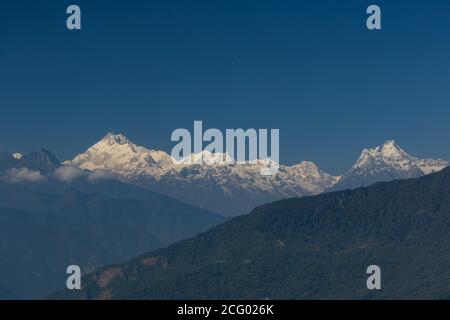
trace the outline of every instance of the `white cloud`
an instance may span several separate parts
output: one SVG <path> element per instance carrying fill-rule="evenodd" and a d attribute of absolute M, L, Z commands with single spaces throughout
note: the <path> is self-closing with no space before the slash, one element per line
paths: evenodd
<path fill-rule="evenodd" d="M 45 181 L 48 179 L 43 175 L 42 175 L 40 171 L 36 171 L 25 168 L 18 169 L 16 168 L 12 168 L 6 172 L 6 177 L 5 175 L 6 180 L 13 183 L 28 182 L 40 182 Z"/>
<path fill-rule="evenodd" d="M 54 176 L 59 180 L 65 182 L 71 182 L 75 180 L 84 176 L 87 176 L 88 174 L 87 172 L 75 167 L 69 166 L 64 166 L 57 168 L 54 172 Z"/>

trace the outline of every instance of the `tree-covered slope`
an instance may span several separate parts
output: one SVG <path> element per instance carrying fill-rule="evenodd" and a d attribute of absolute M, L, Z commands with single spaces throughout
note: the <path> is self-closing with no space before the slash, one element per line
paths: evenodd
<path fill-rule="evenodd" d="M 418 179 L 402 180 L 376 184 L 369 187 L 271 203 L 257 208 L 249 215 L 236 218 L 196 237 L 141 256 L 123 264 L 102 268 L 83 279 L 81 291 L 63 291 L 51 297 L 59 299 L 81 298 L 90 299 L 260 299 L 339 299 L 450 298 L 450 168 Z M 366 286 L 366 268 L 373 264 L 381 266 L 382 275 L 382 291 L 369 291 Z"/>

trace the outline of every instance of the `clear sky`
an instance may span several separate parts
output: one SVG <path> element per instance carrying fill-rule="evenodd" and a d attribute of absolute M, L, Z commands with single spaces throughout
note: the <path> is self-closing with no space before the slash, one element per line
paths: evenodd
<path fill-rule="evenodd" d="M 310 159 L 330 173 L 342 173 L 349 168 L 363 148 L 380 144 L 394 138 L 404 149 L 417 156 L 450 158 L 450 1 L 371 1 L 357 0 L 335 1 L 267 0 L 123 1 L 117 0 L 1 1 L 0 9 L 0 151 L 25 152 L 42 147 L 50 149 L 63 161 L 83 151 L 109 131 L 121 132 L 139 145 L 171 151 L 170 133 L 177 128 L 192 128 L 194 120 L 201 120 L 207 128 L 280 128 L 280 162 L 289 164 Z M 66 6 L 77 3 L 82 9 L 82 31 L 66 30 Z M 382 8 L 382 31 L 366 30 L 366 7 L 376 3 Z"/>

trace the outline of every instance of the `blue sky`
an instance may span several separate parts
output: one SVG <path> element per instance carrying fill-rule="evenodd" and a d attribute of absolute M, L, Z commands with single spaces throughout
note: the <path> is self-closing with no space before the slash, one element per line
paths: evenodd
<path fill-rule="evenodd" d="M 194 120 L 202 120 L 205 128 L 280 128 L 280 162 L 289 164 L 310 159 L 330 173 L 342 173 L 353 163 L 362 148 L 380 144 L 388 139 L 394 139 L 405 149 L 414 155 L 450 159 L 450 18 L 450 1 L 313 1 L 267 0 L 129 1 L 18 1 L 0 4 L 0 150 L 9 152 L 34 150 L 44 145 L 64 161 L 81 152 L 110 131 L 121 132 L 137 143 L 147 147 L 169 151 L 174 144 L 170 142 L 170 133 L 177 128 L 192 128 Z M 82 9 L 82 31 L 71 32 L 65 28 L 66 6 L 77 3 Z M 382 31 L 368 31 L 365 26 L 366 7 L 377 3 L 382 9 Z"/>

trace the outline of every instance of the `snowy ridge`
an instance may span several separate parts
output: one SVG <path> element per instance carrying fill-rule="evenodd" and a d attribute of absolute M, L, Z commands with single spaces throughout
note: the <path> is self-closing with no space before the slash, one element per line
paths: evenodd
<path fill-rule="evenodd" d="M 230 164 L 234 161 L 226 154 L 215 154 L 205 151 L 198 154 L 193 154 L 177 162 L 169 155 L 163 151 L 151 150 L 135 145 L 122 134 L 109 133 L 101 140 L 91 147 L 85 152 L 77 156 L 71 161 L 67 161 L 63 164 L 78 167 L 85 170 L 101 170 L 113 172 L 126 180 L 133 180 L 145 176 L 149 176 L 158 181 L 168 177 L 175 179 L 187 179 L 186 173 L 190 178 L 197 181 L 202 178 L 213 178 L 226 189 L 226 183 L 236 183 L 251 189 L 259 189 L 269 191 L 276 189 L 281 194 L 287 193 L 302 194 L 305 190 L 314 193 L 318 193 L 337 182 L 338 178 L 320 171 L 314 163 L 306 161 L 291 167 L 281 165 L 279 174 L 283 182 L 278 178 L 260 176 L 260 169 L 266 162 L 260 161 L 251 164 L 247 163 Z M 195 164 L 201 156 L 203 165 Z"/>
<path fill-rule="evenodd" d="M 118 176 L 124 181 L 141 185 L 181 199 L 195 205 L 224 213 L 220 204 L 213 208 L 203 199 L 214 194 L 218 202 L 244 198 L 243 202 L 248 202 L 249 206 L 244 206 L 247 211 L 253 206 L 269 201 L 287 197 L 300 196 L 320 193 L 337 183 L 339 178 L 323 172 L 312 162 L 305 162 L 292 166 L 280 166 L 278 174 L 274 176 L 262 176 L 260 169 L 267 164 L 264 160 L 249 164 L 229 164 L 233 160 L 226 154 L 212 154 L 207 151 L 197 154 L 193 154 L 179 162 L 163 151 L 151 150 L 136 145 L 130 141 L 122 134 L 109 133 L 85 152 L 77 156 L 71 161 L 65 161 L 65 165 L 75 166 L 85 170 L 101 170 L 113 173 Z M 203 164 L 194 164 L 199 157 L 203 157 Z M 232 204 L 226 203 L 227 208 Z"/>
<path fill-rule="evenodd" d="M 356 162 L 348 172 L 342 177 L 333 176 L 322 171 L 312 162 L 307 161 L 291 166 L 280 165 L 278 173 L 273 176 L 262 176 L 260 169 L 266 164 L 264 160 L 251 163 L 234 163 L 227 154 L 214 154 L 207 151 L 191 155 L 177 162 L 164 151 L 152 150 L 136 145 L 121 134 L 110 133 L 85 152 L 64 163 L 66 165 L 75 166 L 85 170 L 100 170 L 112 173 L 124 181 L 152 189 L 197 206 L 227 215 L 233 215 L 247 212 L 257 205 L 284 198 L 317 194 L 330 190 L 359 187 L 380 181 L 416 177 L 441 170 L 450 164 L 445 160 L 419 159 L 408 154 L 392 140 L 387 141 L 383 145 L 369 149 L 364 149 Z M 204 163 L 196 164 L 201 157 Z"/>

